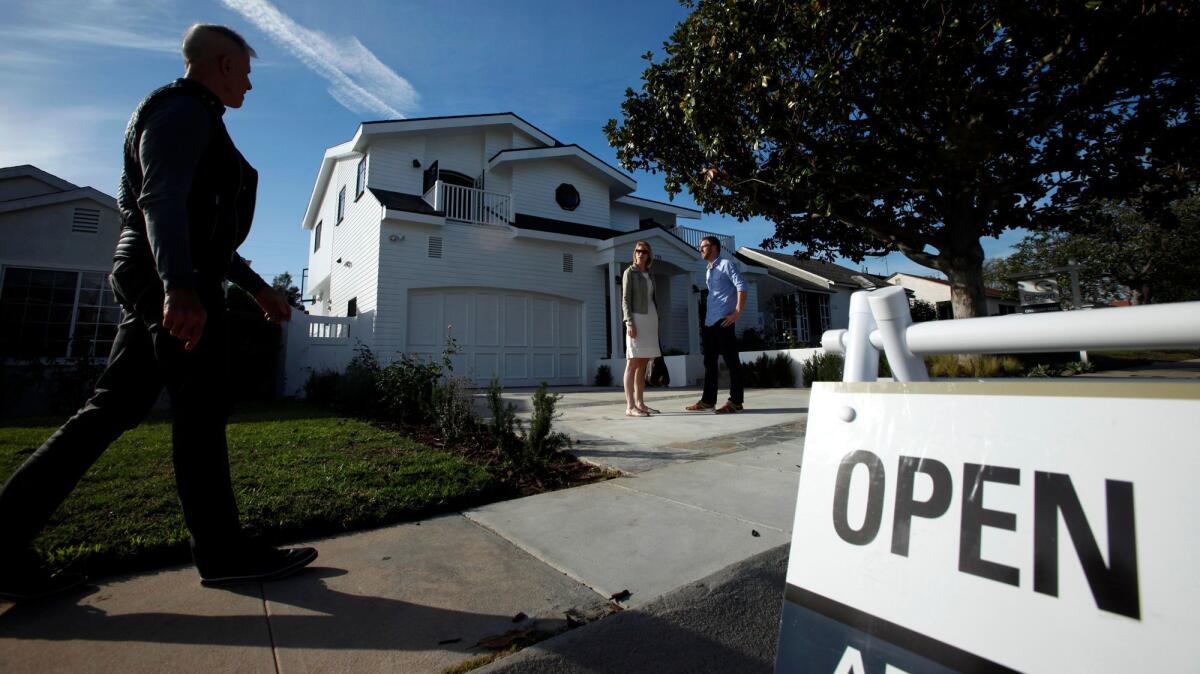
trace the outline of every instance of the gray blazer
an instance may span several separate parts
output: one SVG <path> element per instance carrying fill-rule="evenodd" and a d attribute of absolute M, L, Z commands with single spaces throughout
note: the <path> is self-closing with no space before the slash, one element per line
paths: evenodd
<path fill-rule="evenodd" d="M 622 309 L 623 321 L 626 325 L 632 322 L 634 313 L 648 314 L 650 303 L 653 303 L 657 314 L 657 304 L 654 291 L 643 275 L 636 271 L 635 267 L 631 265 L 624 270 L 622 278 Z"/>

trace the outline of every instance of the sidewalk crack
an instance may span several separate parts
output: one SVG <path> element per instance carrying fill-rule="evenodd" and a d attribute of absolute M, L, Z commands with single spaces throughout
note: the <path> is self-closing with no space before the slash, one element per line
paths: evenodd
<path fill-rule="evenodd" d="M 264 616 L 267 628 L 275 674 L 281 674 L 281 668 L 278 650 L 274 638 L 268 601 L 265 592 L 265 587 L 260 581 L 259 585 L 260 589 L 260 595 L 262 599 Z"/>

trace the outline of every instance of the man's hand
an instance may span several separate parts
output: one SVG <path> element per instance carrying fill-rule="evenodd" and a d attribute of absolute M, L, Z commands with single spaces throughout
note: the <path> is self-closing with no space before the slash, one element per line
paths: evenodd
<path fill-rule="evenodd" d="M 263 310 L 266 319 L 273 322 L 291 321 L 292 308 L 288 303 L 286 297 L 274 287 L 266 286 L 255 294 L 255 300 Z"/>
<path fill-rule="evenodd" d="M 726 316 L 721 322 L 722 327 L 729 327 L 734 325 L 737 321 L 741 314 L 741 310 L 735 310 L 734 312 Z"/>
<path fill-rule="evenodd" d="M 195 290 L 190 288 L 173 288 L 166 291 L 163 309 L 163 327 L 174 337 L 184 342 L 184 350 L 193 350 L 200 340 L 207 318 L 207 314 Z"/>
<path fill-rule="evenodd" d="M 631 321 L 628 325 L 628 336 L 631 338 L 636 339 L 637 335 L 637 331 L 635 326 Z"/>

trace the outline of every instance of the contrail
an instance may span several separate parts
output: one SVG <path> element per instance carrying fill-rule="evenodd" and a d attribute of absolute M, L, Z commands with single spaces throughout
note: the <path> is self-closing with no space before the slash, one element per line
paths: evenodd
<path fill-rule="evenodd" d="M 385 65 L 354 36 L 336 41 L 322 33 L 299 25 L 266 0 L 222 0 L 223 4 L 240 14 L 330 83 L 328 91 L 332 97 L 349 110 L 358 113 L 373 113 L 393 118 L 404 118 L 403 111 L 415 109 L 419 96 L 409 82 Z"/>

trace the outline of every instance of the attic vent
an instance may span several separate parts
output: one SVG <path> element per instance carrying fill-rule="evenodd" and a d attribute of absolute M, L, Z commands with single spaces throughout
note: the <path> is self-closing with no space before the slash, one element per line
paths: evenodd
<path fill-rule="evenodd" d="M 442 247 L 443 241 L 441 236 L 430 236 L 428 240 L 428 258 L 442 258 Z"/>
<path fill-rule="evenodd" d="M 569 253 L 563 253 L 562 260 L 562 271 L 565 273 L 573 273 L 573 254 Z"/>
<path fill-rule="evenodd" d="M 72 232 L 80 233 L 93 234 L 98 233 L 100 211 L 97 209 L 79 208 L 75 208 L 72 226 Z"/>

